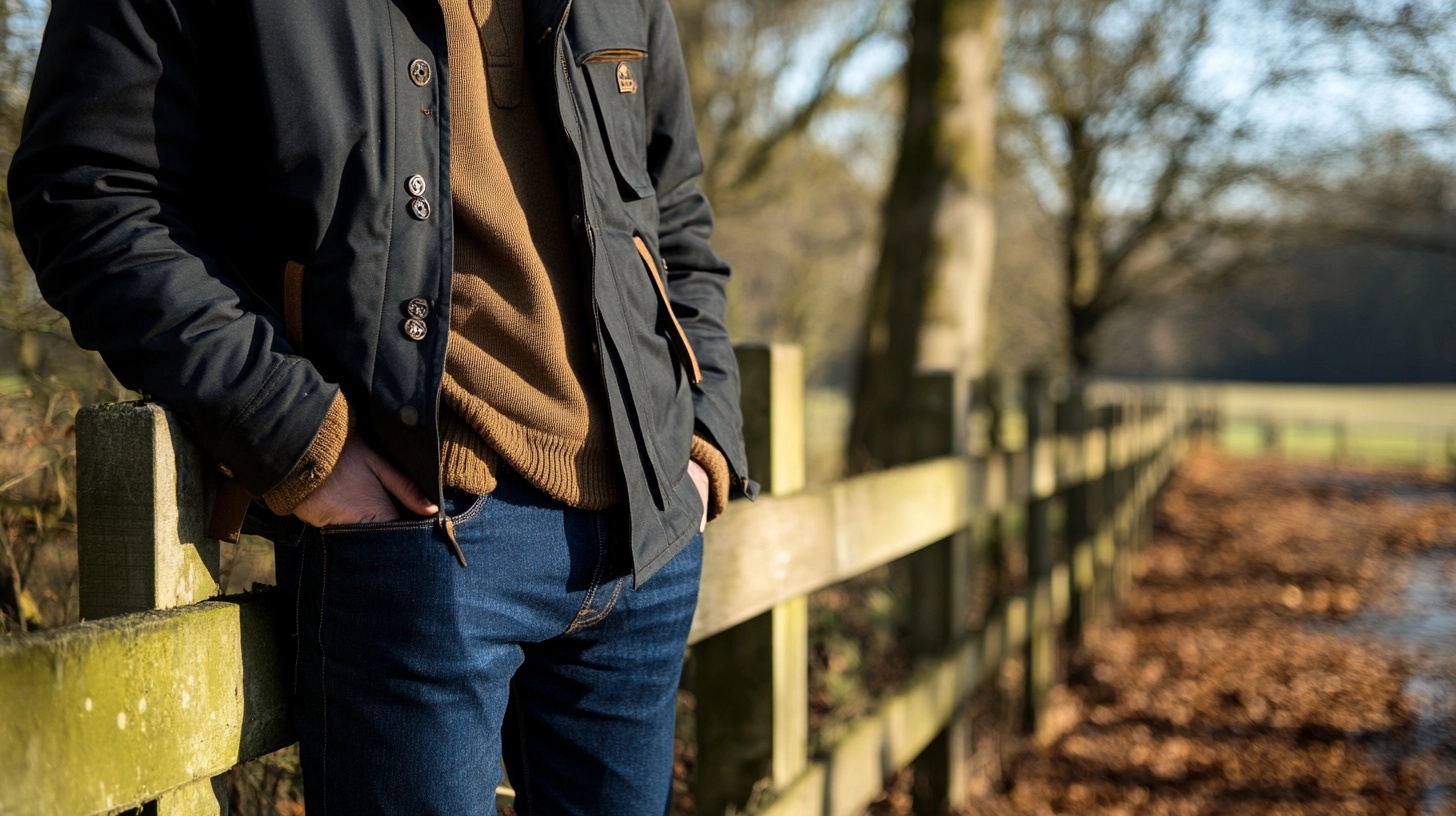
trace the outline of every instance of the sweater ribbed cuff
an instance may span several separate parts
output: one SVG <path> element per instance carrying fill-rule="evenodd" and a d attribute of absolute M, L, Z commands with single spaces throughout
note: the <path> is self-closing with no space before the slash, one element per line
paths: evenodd
<path fill-rule="evenodd" d="M 281 516 L 288 516 L 329 476 L 339 459 L 351 425 L 351 412 L 341 390 L 336 395 L 310 446 L 284 480 L 261 497 L 271 511 Z"/>
<path fill-rule="evenodd" d="M 690 459 L 699 464 L 708 475 L 709 481 L 707 521 L 712 521 L 723 513 L 728 503 L 730 476 L 726 457 L 714 444 L 702 436 L 694 434 L 690 448 Z"/>

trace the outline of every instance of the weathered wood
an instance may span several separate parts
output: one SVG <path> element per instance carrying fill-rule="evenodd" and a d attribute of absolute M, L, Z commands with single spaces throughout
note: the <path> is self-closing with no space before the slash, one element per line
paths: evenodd
<path fill-rule="evenodd" d="M 1059 437 L 1040 408 L 1022 410 L 1021 451 L 968 458 L 969 441 L 951 424 L 918 423 L 924 451 L 956 454 L 803 492 L 802 369 L 795 350 L 762 347 L 742 350 L 746 417 L 754 467 L 769 493 L 756 504 L 737 503 L 710 530 L 694 650 L 699 668 L 700 771 L 739 773 L 736 801 L 745 803 L 758 779 L 776 800 L 768 812 L 843 813 L 856 812 L 881 789 L 887 775 L 919 755 L 931 791 L 916 808 L 936 810 L 955 797 L 958 711 L 971 690 L 1008 654 L 1027 654 L 1029 675 L 1051 678 L 1055 654 L 1045 651 L 1052 625 L 1062 614 L 1091 618 L 1068 592 L 1094 597 L 1126 586 L 1130 554 L 1150 537 L 1150 507 L 1205 407 L 1196 399 L 1147 389 L 1125 390 L 1095 428 L 1066 421 Z M 25 814 L 94 812 L 143 805 L 156 814 L 218 814 L 223 805 L 216 773 L 290 742 L 268 607 L 212 601 L 180 609 L 135 614 L 0 642 L 0 756 L 21 758 L 0 766 L 0 812 Z M 171 455 L 180 465 L 148 468 L 128 486 L 105 468 L 88 469 L 82 485 L 100 484 L 108 502 L 83 504 L 83 541 L 91 519 L 123 519 L 96 543 L 91 572 L 102 577 L 81 589 L 97 593 L 95 604 L 163 606 L 187 603 L 216 590 L 196 573 L 209 543 L 199 537 L 205 508 L 201 462 L 158 406 L 133 405 L 91 413 L 80 421 L 82 438 L 121 429 L 112 443 L 82 447 L 115 462 L 122 438 L 154 462 Z M 937 567 L 916 578 L 917 595 L 935 599 L 920 606 L 911 637 L 926 662 L 907 689 L 886 699 L 819 762 L 806 763 L 807 593 L 918 551 L 913 561 Z M 1030 542 L 1029 586 L 988 610 L 982 631 L 966 635 L 972 522 L 985 529 L 985 553 L 996 553 L 995 528 L 1019 517 Z M 1067 555 L 1046 547 L 1049 461 L 1051 487 L 1067 488 Z M 715 711 L 740 725 L 738 741 L 713 737 Z M 938 398 L 964 418 L 964 396 L 943 388 Z M 162 506 L 162 523 L 140 511 L 149 501 Z M 713 682 L 744 694 L 714 699 Z M 106 546 L 128 553 L 107 567 Z M 993 423 L 986 435 L 1003 438 L 1006 430 Z M 741 622 L 727 637 L 705 638 Z"/>
<path fill-rule="evenodd" d="M 910 575 L 910 650 L 920 659 L 941 657 L 968 633 L 972 537 L 969 527 L 912 554 L 905 559 Z M 944 726 L 913 762 L 913 806 L 915 814 L 949 814 L 968 793 L 967 762 L 971 725 L 963 710 L 952 714 Z M 918 416 L 917 455 L 928 457 L 963 453 L 966 447 L 969 394 L 969 382 L 954 372 L 924 374 L 916 380 Z"/>
<path fill-rule="evenodd" d="M 225 775 L 218 775 L 213 777 L 196 780 L 167 792 L 140 808 L 141 816 L 227 816 L 229 811 Z"/>
<path fill-rule="evenodd" d="M 774 599 L 772 607 L 737 626 L 707 638 L 696 645 L 698 764 L 695 797 L 699 812 L 715 814 L 745 807 L 767 783 L 781 787 L 801 775 L 808 757 L 808 614 L 805 594 Z M 738 359 L 743 386 L 744 431 L 753 472 L 759 473 L 766 496 L 792 494 L 803 490 L 805 478 L 802 354 L 797 346 L 776 345 L 738 348 Z"/>
<path fill-rule="evenodd" d="M 1094 570 L 1091 545 L 1092 527 L 1089 518 L 1090 491 L 1085 467 L 1068 486 L 1064 494 L 1064 540 L 1069 556 L 1068 605 L 1066 626 L 1069 642 L 1080 643 L 1092 610 L 1089 602 Z M 1085 392 L 1080 381 L 1073 381 L 1058 416 L 1058 427 L 1064 437 L 1077 439 L 1080 443 L 1074 451 L 1069 451 L 1069 459 L 1081 464 L 1086 462 L 1086 441 L 1089 437 L 1088 420 Z"/>
<path fill-rule="evenodd" d="M 804 393 L 805 386 L 802 348 L 791 344 L 744 344 L 735 348 L 740 372 L 744 438 L 751 471 L 759 481 L 764 494 L 781 496 L 797 493 L 803 489 L 806 476 Z"/>
<path fill-rule="evenodd" d="M 969 485 L 974 484 L 973 463 L 961 458 L 947 457 L 847 480 L 787 497 L 764 497 L 754 503 L 736 502 L 707 530 L 702 587 L 691 642 L 736 625 L 783 601 L 852 577 L 914 551 L 967 525 L 972 518 Z"/>
<path fill-rule="evenodd" d="M 1056 485 L 1055 474 L 1048 475 L 1042 472 L 1053 466 L 1055 432 L 1048 380 L 1039 371 L 1028 371 L 1024 377 L 1022 394 L 1029 447 L 1035 454 L 1031 476 L 1031 490 L 1026 509 L 1026 547 L 1029 585 L 1030 621 L 1025 674 L 1024 719 L 1027 730 L 1034 730 L 1039 722 L 1054 678 L 1057 638 L 1054 628 L 1051 581 L 1056 561 L 1050 527 L 1051 497 Z"/>
<path fill-rule="evenodd" d="M 72 816 L 135 807 L 177 787 L 211 776 L 292 742 L 275 650 L 273 619 L 268 603 L 213 601 L 170 610 L 138 613 L 0 640 L 0 757 L 0 812 L 14 816 Z"/>
<path fill-rule="evenodd" d="M 96 619 L 123 613 L 185 605 L 217 595 L 218 544 L 204 535 L 210 504 L 208 475 L 202 455 L 183 434 L 177 420 L 156 403 L 130 402 L 82 408 L 77 414 L 78 563 L 80 578 L 80 610 L 83 618 Z"/>
<path fill-rule="evenodd" d="M 861 719 L 850 732 L 810 766 L 808 772 L 760 813 L 764 816 L 799 816 L 803 814 L 845 815 L 858 813 L 881 792 L 889 776 L 922 751 L 942 728 L 942 724 L 958 710 L 967 696 L 987 677 L 998 662 L 981 634 L 967 639 L 955 652 L 920 670 L 904 690 L 885 698 L 873 713 Z"/>
<path fill-rule="evenodd" d="M 83 408 L 77 416 L 79 601 L 83 617 L 98 618 L 142 610 L 175 608 L 218 595 L 219 543 L 206 537 L 205 529 L 213 492 L 204 456 L 182 433 L 179 421 L 161 406 L 144 401 Z M 146 803 L 142 812 L 162 816 L 216 816 L 227 813 L 226 797 L 216 795 L 224 783 L 220 777 L 193 781 Z"/>

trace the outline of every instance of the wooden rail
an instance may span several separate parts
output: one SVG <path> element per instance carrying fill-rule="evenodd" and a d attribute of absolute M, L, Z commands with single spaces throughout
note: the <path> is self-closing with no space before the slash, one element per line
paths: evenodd
<path fill-rule="evenodd" d="M 1058 646 L 1109 615 L 1128 580 L 1128 559 L 1148 537 L 1151 504 L 1195 429 L 1212 419 L 1208 404 L 1190 389 L 1125 388 L 1107 393 L 1095 407 L 1035 375 L 1015 384 L 969 384 L 947 374 L 921 377 L 914 418 L 924 462 L 805 490 L 802 362 L 797 347 L 774 345 L 739 349 L 751 466 L 765 487 L 759 502 L 736 502 L 708 531 L 700 602 L 691 637 L 696 670 L 698 755 L 696 801 L 701 813 L 846 814 L 862 810 L 897 769 L 915 763 L 918 811 L 940 812 L 964 793 L 968 725 L 964 712 L 968 696 L 1009 656 L 1026 660 L 1027 725 L 1034 726 L 1056 671 Z M 133 403 L 84 409 L 78 420 L 82 612 L 94 621 L 0 642 L 0 814 L 106 814 L 143 805 L 157 814 L 219 814 L 226 808 L 218 773 L 291 742 L 273 651 L 271 605 L 259 596 L 216 600 L 217 547 L 200 532 L 207 502 L 198 458 L 166 412 L 154 405 Z M 851 727 L 840 741 L 810 756 L 808 720 L 809 594 L 890 562 L 907 571 L 913 584 L 910 644 L 918 663 L 907 684 Z M 1027 580 L 981 611 L 972 630 L 972 580 L 998 549 L 1025 546 Z"/>

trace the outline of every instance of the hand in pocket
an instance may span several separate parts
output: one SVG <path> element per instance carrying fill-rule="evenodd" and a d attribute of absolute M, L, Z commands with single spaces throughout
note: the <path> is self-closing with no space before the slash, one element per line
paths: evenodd
<path fill-rule="evenodd" d="M 334 524 L 351 524 L 394 521 L 400 518 L 394 499 L 411 511 L 421 515 L 434 515 L 439 509 L 415 483 L 356 435 L 350 435 L 343 447 L 338 460 L 330 474 L 293 510 L 296 516 L 312 526 L 322 527 Z"/>

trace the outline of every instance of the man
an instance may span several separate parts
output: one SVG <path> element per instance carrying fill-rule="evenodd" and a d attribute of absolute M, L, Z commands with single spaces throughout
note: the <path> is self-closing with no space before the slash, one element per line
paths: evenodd
<path fill-rule="evenodd" d="M 233 536 L 238 525 L 274 538 L 309 810 L 318 813 L 490 813 L 503 752 L 521 813 L 664 813 L 669 798 L 674 695 L 696 593 L 704 523 L 722 510 L 731 489 L 752 495 L 741 438 L 737 373 L 723 318 L 727 267 L 710 249 L 711 213 L 696 184 L 701 168 L 676 30 L 665 0 L 355 0 L 346 3 L 285 0 L 56 0 L 46 32 L 22 139 L 9 175 L 18 233 L 45 297 L 69 318 L 78 343 L 99 350 L 120 381 L 171 406 L 229 477 L 219 492 L 216 535 Z"/>

